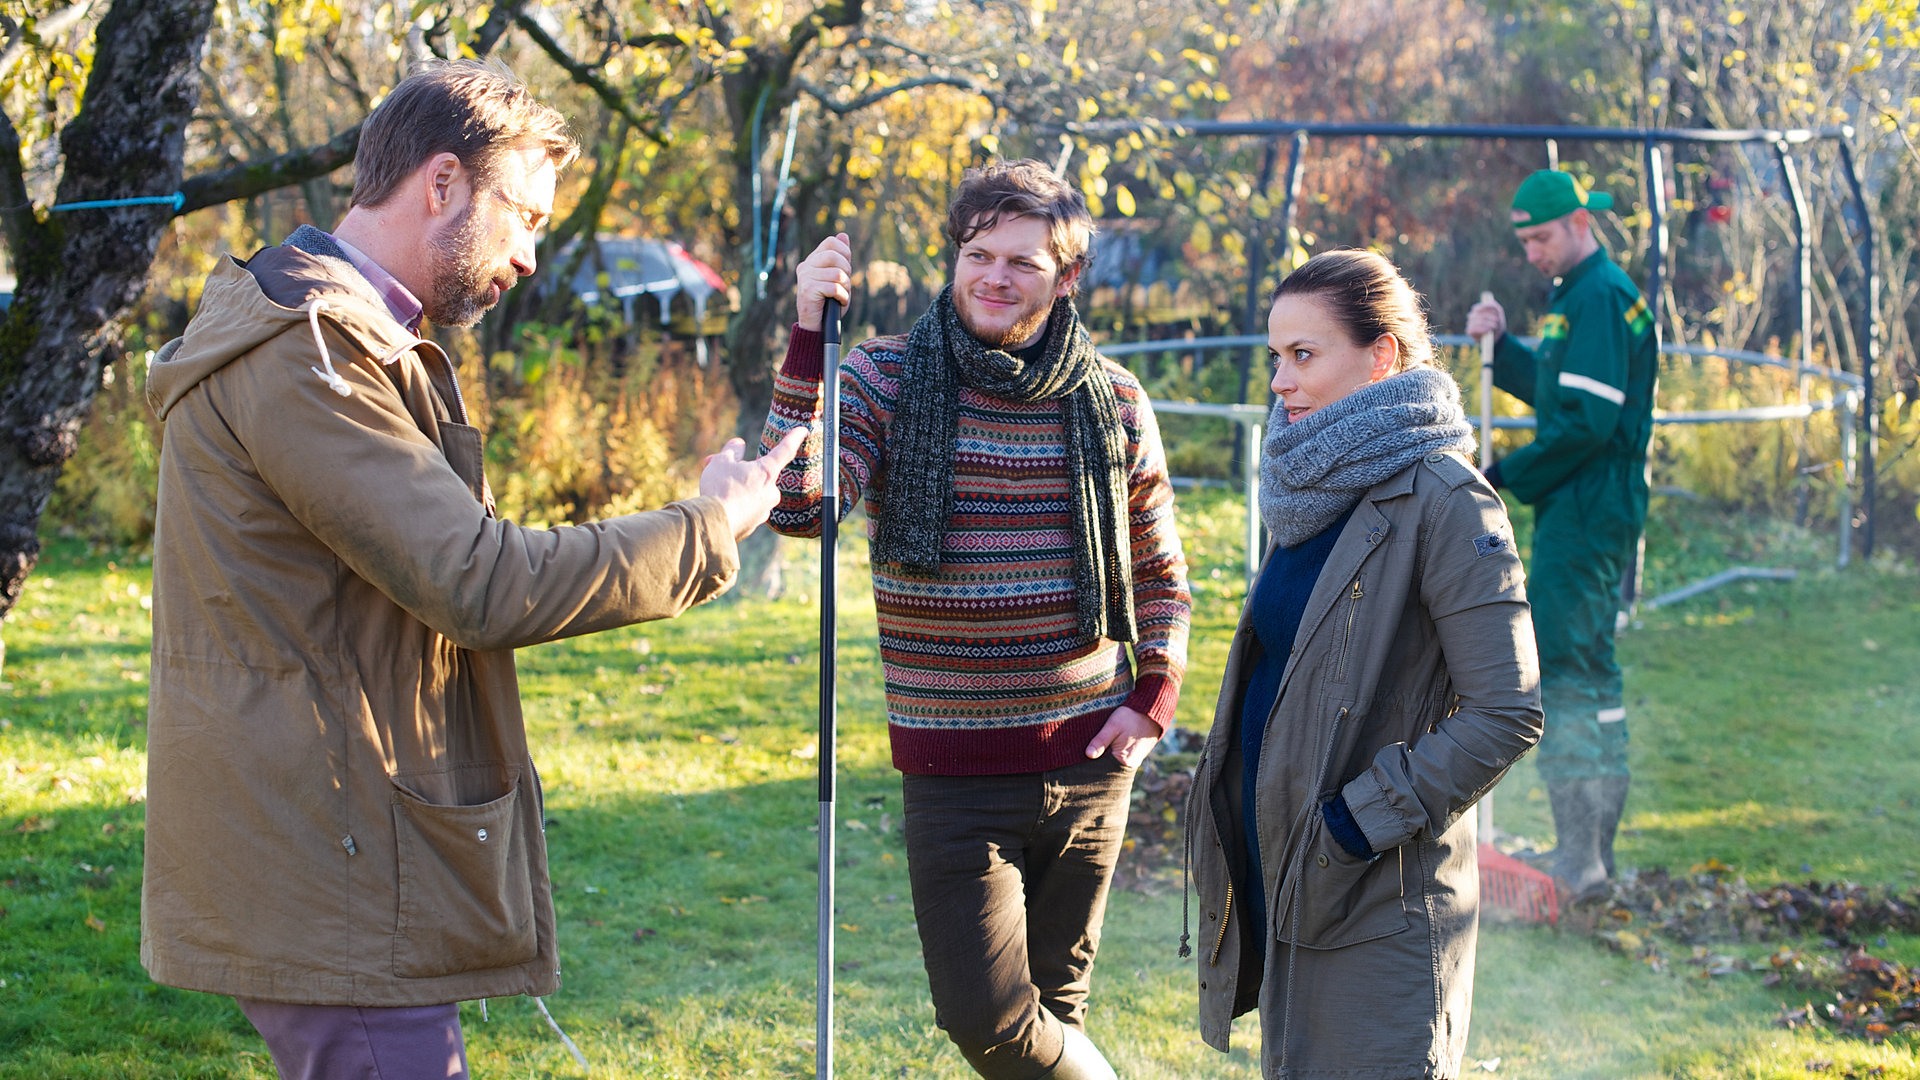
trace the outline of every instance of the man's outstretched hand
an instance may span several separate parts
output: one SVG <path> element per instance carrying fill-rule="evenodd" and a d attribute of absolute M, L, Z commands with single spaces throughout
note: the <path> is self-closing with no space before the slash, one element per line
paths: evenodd
<path fill-rule="evenodd" d="M 699 495 L 719 498 L 725 509 L 737 543 L 767 520 L 780 498 L 775 482 L 778 473 L 793 459 L 809 433 L 809 428 L 802 426 L 789 430 L 779 443 L 757 459 L 747 460 L 745 442 L 739 438 L 730 439 L 720 451 L 705 458 L 699 484 Z"/>

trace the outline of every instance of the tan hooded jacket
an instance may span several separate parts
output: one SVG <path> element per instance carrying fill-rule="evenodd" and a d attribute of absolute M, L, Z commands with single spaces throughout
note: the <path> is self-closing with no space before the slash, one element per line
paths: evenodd
<path fill-rule="evenodd" d="M 1336 540 L 1308 601 L 1264 734 L 1257 781 L 1257 820 L 1268 924 L 1249 927 L 1237 881 L 1245 877 L 1239 724 L 1243 695 L 1262 648 L 1244 612 L 1232 644 L 1213 726 L 1187 802 L 1191 879 L 1198 902 L 1197 958 L 1201 1036 L 1215 1049 L 1228 1050 L 1232 1018 L 1258 1006 L 1262 1029 L 1262 1077 L 1290 1080 L 1406 1080 L 1458 1076 L 1467 1036 L 1479 907 L 1473 805 L 1538 738 L 1542 728 L 1537 655 L 1523 572 L 1503 504 L 1477 471 L 1456 453 L 1434 453 L 1367 491 Z M 1330 835 L 1320 808 L 1339 792 L 1378 857 L 1357 860 Z"/>
<path fill-rule="evenodd" d="M 559 975 L 539 784 L 526 742 L 512 649 L 678 613 L 728 588 L 737 572 L 736 548 L 722 504 L 707 497 L 593 524 L 537 531 L 494 518 L 482 472 L 481 435 L 469 425 L 446 354 L 406 332 L 350 263 L 282 245 L 243 263 L 223 257 L 182 340 L 168 344 L 150 367 L 149 402 L 165 422 L 154 545 L 154 610 L 141 961 L 157 981 L 182 988 L 300 1003 L 396 1007 L 555 990 Z"/>

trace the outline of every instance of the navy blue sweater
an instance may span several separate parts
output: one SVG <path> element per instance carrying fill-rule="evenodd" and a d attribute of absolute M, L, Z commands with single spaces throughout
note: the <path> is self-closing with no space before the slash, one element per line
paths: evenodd
<path fill-rule="evenodd" d="M 1352 513 L 1351 509 L 1323 531 L 1293 547 L 1276 547 L 1262 570 L 1249 601 L 1250 624 L 1261 646 L 1261 658 L 1252 670 L 1244 695 L 1239 724 L 1243 767 L 1241 819 L 1249 880 L 1242 889 L 1250 914 L 1249 926 L 1265 927 L 1267 915 L 1256 816 L 1258 796 L 1257 778 L 1265 732 L 1305 609 L 1329 555 Z"/>

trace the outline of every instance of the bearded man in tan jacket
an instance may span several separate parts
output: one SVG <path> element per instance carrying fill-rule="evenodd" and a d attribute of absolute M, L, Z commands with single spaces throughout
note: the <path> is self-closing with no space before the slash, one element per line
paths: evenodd
<path fill-rule="evenodd" d="M 551 212 L 557 175 L 579 152 L 562 119 L 499 67 L 457 62 L 425 68 L 404 80 L 364 124 L 351 209 L 330 235 L 308 225 L 245 262 L 222 257 L 183 338 L 165 347 L 150 367 L 149 400 L 165 422 L 157 519 L 142 962 L 159 983 L 237 997 L 287 1078 L 466 1076 L 457 1001 L 554 991 L 559 975 L 540 792 L 519 705 L 514 648 L 677 614 L 724 591 L 737 575 L 737 544 L 776 504 L 773 475 L 792 458 L 804 430 L 753 462 L 736 439 L 709 461 L 697 497 L 651 512 L 555 529 L 528 529 L 494 517 L 478 431 L 469 425 L 452 362 L 418 331 L 423 316 L 438 325 L 471 325 L 534 266 L 534 239 Z"/>

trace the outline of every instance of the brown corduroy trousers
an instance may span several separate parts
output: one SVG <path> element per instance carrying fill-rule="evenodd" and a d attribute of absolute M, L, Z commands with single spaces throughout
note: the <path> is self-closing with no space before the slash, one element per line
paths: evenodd
<path fill-rule="evenodd" d="M 1124 836 L 1134 772 L 1108 755 L 1052 771 L 989 776 L 903 776 L 904 829 L 914 906 L 937 1021 L 977 1072 L 991 1080 L 1036 1080 L 1053 1068 L 1063 1049 L 1062 1024 L 1083 1028 L 1092 966 L 1098 948 L 1108 889 Z"/>

